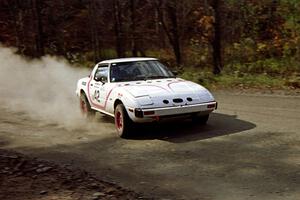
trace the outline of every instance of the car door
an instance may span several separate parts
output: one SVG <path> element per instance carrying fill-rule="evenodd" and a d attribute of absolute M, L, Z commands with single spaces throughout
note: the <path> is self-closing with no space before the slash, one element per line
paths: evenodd
<path fill-rule="evenodd" d="M 101 64 L 100 66 L 99 64 L 93 75 L 93 78 L 90 83 L 89 87 L 90 94 L 90 98 L 92 103 L 92 107 L 102 110 L 105 110 L 106 98 L 105 99 L 106 93 L 106 88 L 108 77 L 108 64 Z"/>

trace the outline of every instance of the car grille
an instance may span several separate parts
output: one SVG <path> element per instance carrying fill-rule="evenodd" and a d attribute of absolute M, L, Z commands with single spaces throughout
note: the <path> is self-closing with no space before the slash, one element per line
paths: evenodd
<path fill-rule="evenodd" d="M 176 103 L 182 103 L 183 101 L 184 100 L 180 98 L 177 98 L 173 99 L 173 102 Z"/>

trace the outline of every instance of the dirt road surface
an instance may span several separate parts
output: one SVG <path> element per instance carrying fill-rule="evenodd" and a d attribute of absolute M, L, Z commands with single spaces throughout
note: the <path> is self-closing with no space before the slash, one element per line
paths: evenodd
<path fill-rule="evenodd" d="M 22 153 L 63 164 L 69 164 L 89 171 L 106 180 L 115 182 L 122 186 L 142 193 L 146 196 L 161 199 L 184 199 L 223 200 L 250 199 L 295 200 L 300 199 L 300 97 L 225 94 L 220 92 L 215 95 L 219 103 L 219 109 L 212 115 L 207 126 L 194 125 L 189 121 L 160 124 L 146 127 L 140 130 L 140 133 L 127 140 L 118 138 L 114 132 L 114 126 L 110 118 L 98 116 L 96 124 L 89 125 L 74 129 L 69 129 L 62 126 L 45 121 L 31 118 L 27 113 L 13 111 L 1 102 L 0 111 L 0 149 L 13 149 Z"/>

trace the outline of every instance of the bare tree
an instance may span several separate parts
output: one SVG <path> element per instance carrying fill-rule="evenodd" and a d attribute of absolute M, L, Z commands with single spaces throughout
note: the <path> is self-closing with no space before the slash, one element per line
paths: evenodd
<path fill-rule="evenodd" d="M 128 5 L 130 13 L 130 17 L 129 22 L 130 23 L 129 28 L 130 40 L 130 44 L 132 55 L 133 56 L 137 56 L 140 54 L 141 56 L 145 56 L 145 53 L 143 49 L 143 41 L 144 37 L 145 29 L 142 24 L 146 22 L 141 18 L 146 14 L 142 12 L 148 4 L 143 1 L 137 0 L 129 0 Z"/>
<path fill-rule="evenodd" d="M 211 44 L 212 44 L 213 52 L 213 62 L 214 66 L 213 73 L 216 74 L 220 74 L 223 67 L 222 59 L 222 55 L 221 48 L 222 48 L 221 43 L 221 34 L 222 36 L 221 27 L 221 18 L 220 11 L 221 13 L 220 6 L 220 0 L 213 0 L 212 3 L 212 7 L 214 11 L 214 24 L 213 22 L 214 30 L 214 35 Z"/>
<path fill-rule="evenodd" d="M 114 25 L 116 42 L 116 46 L 117 56 L 119 57 L 123 57 L 125 56 L 123 38 L 123 24 L 122 13 L 121 2 L 118 0 L 113 0 L 113 11 Z"/>
<path fill-rule="evenodd" d="M 18 49 L 21 54 L 23 54 L 23 50 L 25 50 L 24 39 L 24 28 L 23 15 L 22 2 L 18 1 L 20 0 L 12 1 L 7 0 L 5 3 L 8 7 L 9 13 L 9 15 L 12 21 L 14 29 L 15 45 Z"/>
<path fill-rule="evenodd" d="M 66 55 L 66 50 L 65 37 L 65 33 L 66 15 L 66 9 L 65 2 L 63 0 L 59 0 L 59 6 L 61 10 L 62 16 L 61 14 L 60 21 L 60 29 L 58 30 L 57 37 L 57 50 L 60 55 Z"/>
<path fill-rule="evenodd" d="M 98 15 L 97 13 L 99 12 L 96 7 L 96 0 L 90 0 L 88 6 L 89 16 L 90 30 L 92 42 L 92 46 L 94 53 L 94 61 L 95 63 L 99 61 L 101 56 L 100 55 L 100 42 L 98 32 L 98 27 L 99 29 L 98 22 Z"/>
<path fill-rule="evenodd" d="M 166 34 L 175 56 L 177 65 L 180 65 L 182 62 L 181 52 L 180 37 L 178 27 L 178 19 L 177 14 L 178 8 L 178 4 L 177 0 L 163 1 L 165 0 L 157 0 L 153 3 L 157 11 L 158 17 L 159 20 Z"/>
<path fill-rule="evenodd" d="M 35 46 L 36 44 L 35 50 L 36 48 L 35 56 L 38 57 L 45 55 L 44 38 L 43 28 L 42 17 L 42 0 L 32 0 L 32 11 L 33 17 L 35 20 L 36 33 L 35 34 Z"/>
<path fill-rule="evenodd" d="M 130 26 L 131 38 L 131 48 L 132 54 L 133 56 L 137 56 L 138 55 L 137 46 L 136 29 L 136 0 L 129 0 L 129 4 L 131 16 L 131 22 Z"/>

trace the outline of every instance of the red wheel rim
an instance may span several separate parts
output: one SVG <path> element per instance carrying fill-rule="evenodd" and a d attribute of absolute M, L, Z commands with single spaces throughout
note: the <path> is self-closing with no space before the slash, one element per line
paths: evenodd
<path fill-rule="evenodd" d="M 87 114 L 88 111 L 86 103 L 82 100 L 80 100 L 80 107 L 82 114 Z"/>
<path fill-rule="evenodd" d="M 123 120 L 122 113 L 121 112 L 117 112 L 116 114 L 115 123 L 116 127 L 118 130 L 122 130 L 123 126 Z"/>

